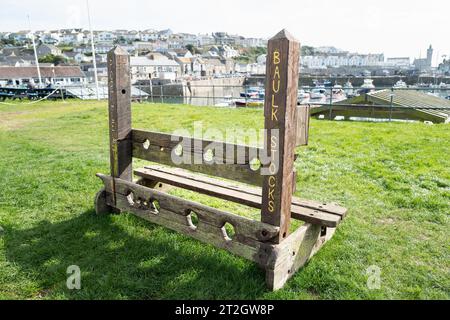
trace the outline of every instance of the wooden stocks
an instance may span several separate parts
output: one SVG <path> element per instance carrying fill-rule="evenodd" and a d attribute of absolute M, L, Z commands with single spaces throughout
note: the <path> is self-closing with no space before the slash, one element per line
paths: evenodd
<path fill-rule="evenodd" d="M 297 127 L 296 112 L 298 89 L 298 79 L 299 55 L 300 45 L 287 31 L 283 30 L 269 40 L 266 71 L 265 116 L 265 127 L 266 131 L 265 142 L 267 153 L 271 160 L 264 177 L 261 221 L 276 226 L 280 227 L 280 233 L 273 241 L 279 243 L 289 234 L 292 195 L 294 182 L 294 158 L 296 143 L 296 133 Z"/>

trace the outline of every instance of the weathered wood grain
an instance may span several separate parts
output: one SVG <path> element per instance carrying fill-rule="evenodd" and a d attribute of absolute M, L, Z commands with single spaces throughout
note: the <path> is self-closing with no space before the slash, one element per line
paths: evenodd
<path fill-rule="evenodd" d="M 133 157 L 170 166 L 174 166 L 190 170 L 191 171 L 202 173 L 236 181 L 253 185 L 261 186 L 263 178 L 260 173 L 260 170 L 253 171 L 248 164 L 240 164 L 228 163 L 220 164 L 214 163 L 188 164 L 184 163 L 174 164 L 172 156 L 172 150 L 157 146 L 151 145 L 146 149 L 143 145 L 143 143 L 133 142 L 133 152 L 132 150 Z M 200 159 L 203 157 L 200 153 Z"/>
<path fill-rule="evenodd" d="M 310 107 L 309 105 L 305 105 L 303 106 L 297 106 L 296 110 L 297 114 L 297 122 L 296 145 L 299 146 L 304 146 L 308 145 L 309 135 L 310 112 Z"/>
<path fill-rule="evenodd" d="M 131 131 L 131 104 L 130 97 L 131 87 L 129 73 L 129 56 L 127 52 L 120 47 L 116 47 L 108 53 L 108 93 L 110 141 L 110 153 L 111 175 L 122 179 L 131 181 L 132 177 Z"/>
<path fill-rule="evenodd" d="M 267 66 L 266 70 L 265 119 L 266 138 L 265 145 L 272 160 L 269 169 L 269 175 L 265 175 L 263 184 L 261 221 L 280 227 L 280 234 L 274 243 L 279 243 L 288 236 L 290 223 L 293 186 L 293 176 L 296 141 L 296 112 L 298 89 L 298 66 L 300 45 L 285 29 L 268 41 Z"/>
<path fill-rule="evenodd" d="M 129 73 L 130 69 L 129 54 L 119 46 L 108 52 L 107 58 L 108 72 L 108 100 L 110 151 L 110 172 L 113 177 L 131 181 L 132 179 L 132 164 L 131 141 L 131 103 L 130 99 L 131 87 Z M 112 191 L 112 198 L 114 203 L 116 194 Z M 113 180 L 112 185 L 113 190 L 115 189 Z"/>
<path fill-rule="evenodd" d="M 262 188 L 254 187 L 226 180 L 221 180 L 206 176 L 193 173 L 189 171 L 179 168 L 169 167 L 158 165 L 153 165 L 151 166 L 145 166 L 144 168 L 140 168 L 134 171 L 137 176 L 140 176 L 146 179 L 152 179 L 152 173 L 156 171 L 166 173 L 171 175 L 190 179 L 194 181 L 198 181 L 206 183 L 210 185 L 217 186 L 261 197 L 262 193 Z M 301 199 L 293 196 L 292 200 L 292 204 L 298 206 L 329 213 L 337 215 L 343 218 L 347 215 L 347 209 L 332 202 L 327 203 L 311 200 Z"/>
<path fill-rule="evenodd" d="M 234 164 L 249 164 L 252 159 L 259 156 L 259 154 L 263 152 L 263 149 L 259 148 L 236 144 L 232 144 L 218 141 L 206 140 L 198 139 L 190 137 L 175 135 L 164 133 L 133 129 L 132 132 L 132 139 L 133 143 L 144 143 L 147 139 L 151 145 L 171 151 L 180 145 L 183 147 L 183 152 L 196 153 L 203 155 L 205 150 L 212 149 L 218 151 L 215 155 L 215 162 Z"/>
<path fill-rule="evenodd" d="M 237 238 L 258 240 L 259 241 L 268 241 L 277 236 L 280 228 L 234 214 L 226 212 L 197 203 L 166 194 L 134 183 L 119 179 L 115 179 L 115 188 L 116 194 L 127 196 L 132 192 L 136 203 L 140 200 L 139 203 L 149 203 L 154 200 L 158 201 L 160 207 L 167 210 L 186 217 L 191 212 L 195 212 L 200 221 L 222 228 L 228 221 L 235 229 Z M 106 192 L 112 192 L 111 183 L 112 177 L 100 174 L 96 174 L 104 181 Z"/>
<path fill-rule="evenodd" d="M 244 192 L 245 187 L 235 188 L 228 188 L 228 182 L 222 182 L 218 180 L 207 177 L 186 173 L 180 169 L 157 167 L 138 169 L 134 171 L 137 176 L 151 180 L 159 181 L 168 184 L 185 189 L 227 200 L 246 205 L 254 208 L 261 209 L 262 205 L 261 189 L 257 190 L 253 189 L 254 193 Z M 332 227 L 336 227 L 343 217 L 338 214 L 332 214 L 322 210 L 299 206 L 295 203 L 292 203 L 291 210 L 291 214 L 293 218 L 307 222 Z M 174 170 L 177 174 L 171 174 Z"/>
<path fill-rule="evenodd" d="M 313 256 L 324 243 L 321 239 L 320 236 L 321 227 L 317 225 L 307 224 L 298 229 L 294 232 L 280 244 L 275 247 L 270 256 L 266 266 L 266 283 L 269 288 L 274 291 L 282 288 L 288 279 L 293 276 L 298 269 L 305 265 L 308 260 Z"/>

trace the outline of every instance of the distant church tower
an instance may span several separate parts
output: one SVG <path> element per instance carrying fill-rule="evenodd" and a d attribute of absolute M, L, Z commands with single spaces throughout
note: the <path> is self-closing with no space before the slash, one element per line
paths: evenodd
<path fill-rule="evenodd" d="M 430 67 L 432 66 L 433 53 L 433 49 L 431 45 L 430 46 L 427 51 L 427 66 Z"/>

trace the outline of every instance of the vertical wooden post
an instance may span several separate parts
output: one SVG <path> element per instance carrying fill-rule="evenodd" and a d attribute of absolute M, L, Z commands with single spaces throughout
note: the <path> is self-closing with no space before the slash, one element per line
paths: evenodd
<path fill-rule="evenodd" d="M 125 50 L 118 46 L 108 53 L 108 68 L 109 108 L 110 155 L 111 175 L 114 178 L 118 178 L 130 181 L 132 180 L 132 159 L 131 136 L 131 103 L 130 96 L 131 92 L 129 55 Z"/>
<path fill-rule="evenodd" d="M 309 135 L 310 112 L 310 106 L 308 105 L 304 105 L 302 106 L 297 106 L 297 134 L 296 145 L 299 146 L 304 146 L 308 145 Z"/>
<path fill-rule="evenodd" d="M 274 242 L 279 243 L 288 236 L 290 226 L 291 206 L 294 178 L 294 161 L 296 142 L 296 111 L 298 90 L 299 64 L 299 56 L 300 44 L 285 29 L 268 41 L 268 49 L 266 73 L 265 109 L 265 121 L 266 137 L 265 145 L 271 158 L 271 164 L 264 178 L 261 217 L 261 221 L 280 227 L 280 232 Z"/>

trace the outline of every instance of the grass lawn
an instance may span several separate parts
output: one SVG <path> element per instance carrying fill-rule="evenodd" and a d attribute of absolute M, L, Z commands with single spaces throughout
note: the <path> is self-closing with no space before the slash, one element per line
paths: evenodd
<path fill-rule="evenodd" d="M 126 214 L 121 215 L 95 216 L 93 209 L 93 197 L 103 185 L 94 173 L 109 173 L 107 113 L 106 102 L 44 102 L 33 105 L 0 106 L 0 227 L 0 295 L 0 299 L 199 299 L 450 299 L 450 247 L 449 234 L 450 192 L 450 125 L 429 126 L 419 123 L 374 123 L 311 121 L 310 146 L 299 148 L 297 191 L 295 195 L 316 200 L 335 201 L 351 210 L 331 241 L 278 292 L 270 292 L 265 289 L 264 272 L 251 262 Z M 203 128 L 261 128 L 263 124 L 262 110 L 252 110 L 149 104 L 135 104 L 133 108 L 133 127 L 168 132 L 181 128 L 192 129 L 193 122 L 203 120 Z M 258 211 L 185 191 L 173 191 L 178 194 L 232 212 L 257 218 Z M 81 290 L 66 289 L 67 269 L 72 264 L 81 268 Z M 381 271 L 381 289 L 370 290 L 367 285 L 368 275 L 365 271 L 371 266 L 378 266 Z"/>

